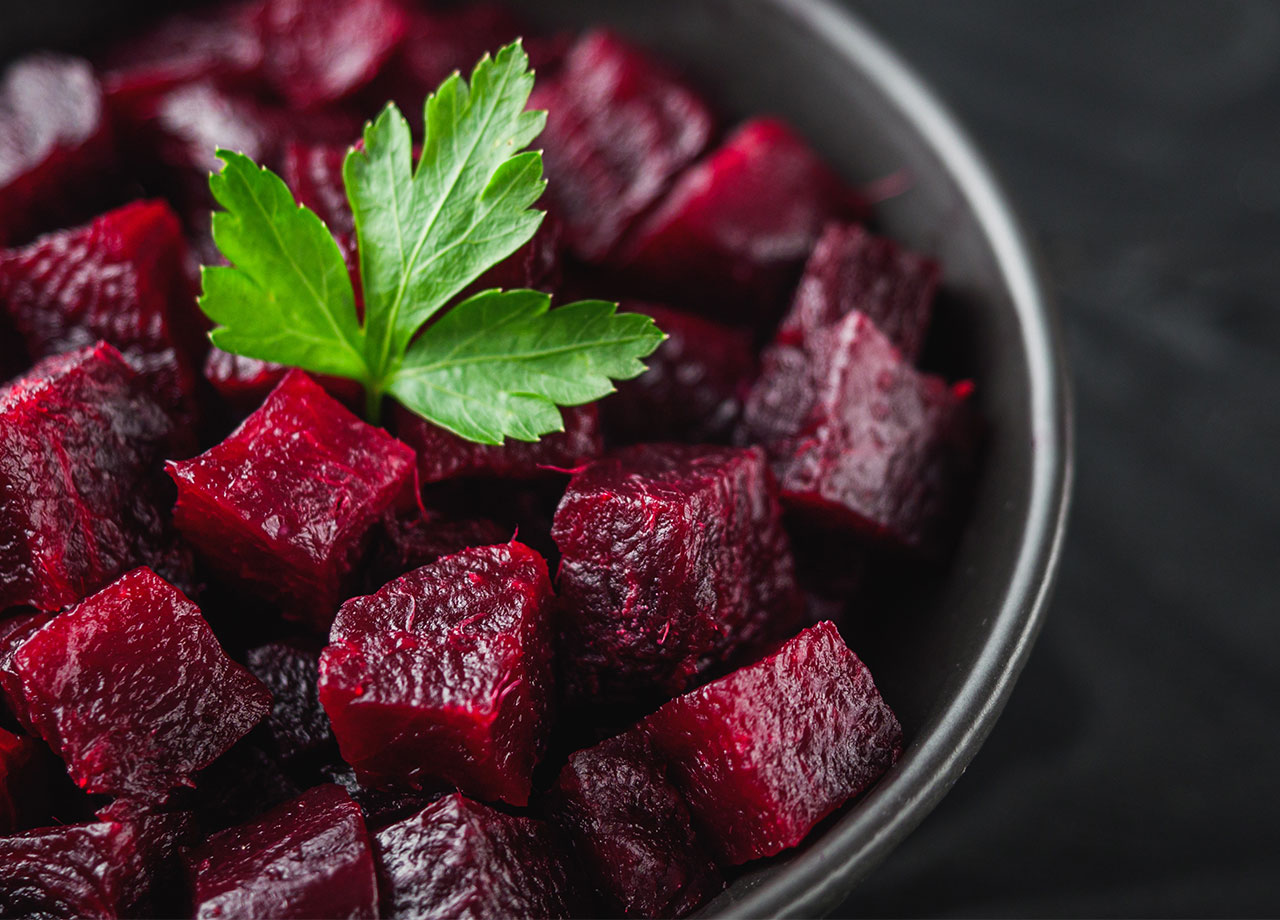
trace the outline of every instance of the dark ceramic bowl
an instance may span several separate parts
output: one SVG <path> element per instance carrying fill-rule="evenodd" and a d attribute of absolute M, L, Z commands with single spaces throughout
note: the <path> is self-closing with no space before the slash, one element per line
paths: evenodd
<path fill-rule="evenodd" d="M 883 231 L 939 258 L 945 268 L 946 301 L 940 315 L 951 373 L 973 376 L 989 431 L 984 465 L 967 526 L 956 556 L 937 584 L 913 588 L 870 626 L 847 635 L 902 720 L 908 740 L 904 756 L 873 790 L 821 826 L 801 848 L 753 868 L 701 911 L 704 916 L 746 917 L 814 915 L 830 909 L 932 809 L 971 761 L 1007 699 L 1041 623 L 1062 539 L 1071 475 L 1070 405 L 1060 334 L 1018 224 L 984 162 L 944 108 L 912 72 L 864 26 L 832 0 L 528 0 L 515 4 L 537 21 L 553 25 L 609 23 L 683 66 L 730 116 L 770 111 L 786 116 L 852 181 L 860 183 L 899 171 L 910 180 L 910 191 L 881 205 L 876 215 Z M 122 12 L 163 8 L 146 0 L 106 5 L 87 0 L 48 0 L 0 11 L 0 54 L 87 39 L 100 26 L 122 26 Z"/>

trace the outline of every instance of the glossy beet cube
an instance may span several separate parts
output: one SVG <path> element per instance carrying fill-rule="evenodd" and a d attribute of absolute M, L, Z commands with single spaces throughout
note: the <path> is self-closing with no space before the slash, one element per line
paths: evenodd
<path fill-rule="evenodd" d="M 254 822 L 220 832 L 186 854 L 197 918 L 239 917 L 308 918 L 316 917 L 377 918 L 378 893 L 370 840 L 359 808 L 342 787 L 327 783 L 273 809 Z"/>
<path fill-rule="evenodd" d="M 195 355 L 201 347 L 196 317 L 195 293 L 187 274 L 187 251 L 178 218 L 164 202 L 139 201 L 106 213 L 85 226 L 51 233 L 22 248 L 0 252 L 0 305 L 9 315 L 31 358 L 36 359 L 73 350 L 103 340 L 116 347 L 145 378 L 157 400 L 186 423 L 194 415 Z"/>
<path fill-rule="evenodd" d="M 428 780 L 445 780 L 474 796 L 525 805 L 530 792 L 532 770 L 545 746 L 551 691 L 551 587 L 544 559 L 524 545 L 514 542 L 466 550 L 410 572 L 372 595 L 350 599 L 339 611 L 320 664 L 320 698 L 330 717 L 344 759 L 355 767 L 363 780 L 420 787 Z"/>
<path fill-rule="evenodd" d="M 713 861 L 692 827 L 689 809 L 652 751 L 644 735 L 633 730 L 571 755 L 552 793 L 555 799 L 554 820 L 571 838 L 579 858 L 610 905 L 626 917 L 682 916 L 724 885 Z"/>
<path fill-rule="evenodd" d="M 0 701 L 18 724 L 30 731 L 21 681 L 13 666 L 14 655 L 25 641 L 53 618 L 54 613 L 25 611 L 11 614 L 0 620 Z"/>
<path fill-rule="evenodd" d="M 574 254 L 588 261 L 602 261 L 617 245 L 634 220 L 657 201 L 677 175 L 703 153 L 715 132 L 714 120 L 706 103 L 691 89 L 643 53 L 605 30 L 586 33 L 570 50 L 558 75 L 537 85 L 530 107 L 549 111 L 547 125 L 538 142 L 543 145 L 550 208 L 565 222 L 566 241 Z"/>
<path fill-rule="evenodd" d="M 377 833 L 375 843 L 384 918 L 448 917 L 469 918 L 508 917 L 570 917 L 576 899 L 570 894 L 568 873 L 549 828 L 538 820 L 508 815 L 456 794 L 442 799 L 420 812 Z"/>
<path fill-rule="evenodd" d="M 186 914 L 187 902 L 180 855 L 181 848 L 199 842 L 194 815 L 185 811 L 160 811 L 149 805 L 125 799 L 117 799 L 97 812 L 98 820 L 125 825 L 133 834 L 135 853 L 133 862 L 137 869 L 126 881 L 125 898 L 132 916 L 177 916 Z"/>
<path fill-rule="evenodd" d="M 88 792 L 162 799 L 175 787 L 193 785 L 192 775 L 228 749 L 270 710 L 269 691 L 224 653 L 196 606 L 179 591 L 145 568 L 133 571 L 80 604 L 59 615 L 28 638 L 14 654 L 12 668 L 20 682 L 29 723 L 65 761 L 75 782 Z"/>
<path fill-rule="evenodd" d="M 75 58 L 51 54 L 36 54 L 16 60 L 0 73 L 0 245 L 23 242 L 32 235 L 82 215 L 85 201 L 96 201 L 101 190 L 94 188 L 112 164 L 112 141 L 102 91 L 88 62 Z"/>
<path fill-rule="evenodd" d="M 281 760 L 288 763 L 315 756 L 330 748 L 334 742 L 328 718 L 319 701 L 317 686 L 319 647 L 303 641 L 269 643 L 250 650 L 246 656 L 246 665 L 249 671 L 263 683 L 271 693 L 272 705 L 264 723 L 274 751 Z"/>
<path fill-rule="evenodd" d="M 652 215 L 640 225 L 622 258 L 645 283 L 663 290 L 735 324 L 750 324 L 778 309 L 827 221 L 862 210 L 855 196 L 792 128 L 777 119 L 761 118 L 745 123 L 705 159 L 685 172 Z"/>
<path fill-rule="evenodd" d="M 888 238 L 874 236 L 858 224 L 828 224 L 807 263 L 803 277 L 777 335 L 779 344 L 800 345 L 810 336 L 855 310 L 864 313 L 909 360 L 918 356 L 928 328 L 940 275 L 939 267 L 935 261 L 906 250 Z"/>
<path fill-rule="evenodd" d="M 660 444 L 624 448 L 573 477 L 557 511 L 552 533 L 562 554 L 558 583 L 561 600 L 561 662 L 570 695 L 581 701 L 649 700 L 679 693 L 699 676 L 796 628 L 799 606 L 789 545 L 773 480 L 760 450 Z"/>
<path fill-rule="evenodd" d="M 668 338 L 646 361 L 649 370 L 635 379 L 618 382 L 617 393 L 601 402 L 601 413 L 607 437 L 614 443 L 631 443 L 643 441 L 680 441 L 690 443 L 727 443 L 738 421 L 744 399 L 754 377 L 756 362 L 750 338 L 744 330 L 730 328 L 703 318 L 654 304 L 625 302 L 622 309 L 649 314 Z"/>
<path fill-rule="evenodd" d="M 972 421 L 967 401 L 969 385 L 949 386 L 943 379 L 915 371 L 865 315 L 855 312 L 809 337 L 803 347 L 775 346 L 766 353 L 762 375 L 752 391 L 743 416 L 747 438 L 765 446 L 786 503 L 832 525 L 850 528 L 884 545 L 926 552 L 936 551 L 949 526 L 959 481 L 972 454 Z"/>
<path fill-rule="evenodd" d="M 42 812 L 47 804 L 43 757 L 47 755 L 38 741 L 32 738 L 17 735 L 0 728 L 0 835 L 11 833 L 29 825 L 31 819 Z"/>
<path fill-rule="evenodd" d="M 453 478 L 479 476 L 509 479 L 527 479 L 578 467 L 599 456 L 601 447 L 598 410 L 595 404 L 562 408 L 564 431 L 546 435 L 534 443 L 508 439 L 504 445 L 486 445 L 466 440 L 430 423 L 399 405 L 395 407 L 394 423 L 397 436 L 415 450 L 417 455 L 419 481 L 425 485 Z"/>
<path fill-rule="evenodd" d="M 283 605 L 287 614 L 326 629 L 343 597 L 351 572 L 360 559 L 374 524 L 411 493 L 414 452 L 379 429 L 363 423 L 302 372 L 291 371 L 257 411 L 223 442 L 194 459 L 167 465 L 178 487 L 175 523 L 218 572 Z"/>
<path fill-rule="evenodd" d="M 373 593 L 388 582 L 412 570 L 472 547 L 487 546 L 507 542 L 512 536 L 512 531 L 492 521 L 481 518 L 453 518 L 431 511 L 424 513 L 416 508 L 405 514 L 389 516 L 380 527 L 364 565 L 362 583 L 368 593 Z"/>
<path fill-rule="evenodd" d="M 270 85 L 294 108 L 307 109 L 344 99 L 370 82 L 397 49 L 408 28 L 408 18 L 399 4 L 388 0 L 264 0 L 258 19 L 264 44 L 267 48 L 263 71 Z"/>
<path fill-rule="evenodd" d="M 826 621 L 803 631 L 767 658 L 669 702 L 640 723 L 655 751 L 666 761 L 698 825 L 723 862 L 734 865 L 780 852 L 801 842 L 817 822 L 874 782 L 895 762 L 901 751 L 902 731 L 897 719 L 877 691 L 869 671 L 845 644 L 834 625 Z"/>
<path fill-rule="evenodd" d="M 170 578 L 184 580 L 190 565 L 189 554 L 178 546 L 167 517 L 167 486 L 160 471 L 163 458 L 172 453 L 176 439 L 174 423 L 168 413 L 146 393 L 147 386 L 112 347 L 101 345 L 46 360 L 0 394 L 0 610 L 20 604 L 54 611 L 75 602 L 140 564 L 149 564 Z"/>

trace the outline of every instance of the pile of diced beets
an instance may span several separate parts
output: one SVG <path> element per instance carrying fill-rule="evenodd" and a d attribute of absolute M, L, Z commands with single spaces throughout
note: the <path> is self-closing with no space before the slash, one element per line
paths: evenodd
<path fill-rule="evenodd" d="M 866 204 L 781 120 L 763 117 L 726 127 L 683 78 L 606 30 L 538 38 L 503 10 L 483 5 L 441 12 L 382 0 L 257 0 L 169 22 L 93 61 L 40 53 L 11 62 L 0 76 L 0 322 L 0 572 L 0 915 L 266 917 L 681 915 L 719 891 L 741 865 L 789 849 L 888 770 L 902 751 L 902 728 L 831 619 L 858 603 L 860 559 L 924 569 L 948 551 L 976 452 L 970 388 L 917 370 L 940 273 L 935 263 L 865 229 Z M 563 434 L 494 448 L 464 442 L 397 408 L 376 428 L 351 413 L 352 386 L 212 350 L 194 300 L 196 263 L 213 261 L 206 180 L 215 146 L 238 148 L 276 169 L 355 254 L 339 167 L 362 122 L 391 97 L 412 114 L 441 79 L 522 33 L 540 74 L 532 105 L 549 110 L 544 148 L 549 216 L 536 238 L 477 284 L 619 299 L 669 333 L 645 374 L 599 404 L 566 410 Z"/>

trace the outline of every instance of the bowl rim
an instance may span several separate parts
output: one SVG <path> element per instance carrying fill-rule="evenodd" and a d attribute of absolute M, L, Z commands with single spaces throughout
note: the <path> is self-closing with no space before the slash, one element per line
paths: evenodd
<path fill-rule="evenodd" d="M 830 910 L 931 811 L 971 762 L 1004 706 L 1043 623 L 1060 558 L 1070 500 L 1074 463 L 1073 408 L 1064 344 L 1058 312 L 1046 294 L 1037 264 L 1020 222 L 990 167 L 953 114 L 906 62 L 857 15 L 834 0 L 768 0 L 828 44 L 833 52 L 856 63 L 870 81 L 935 151 L 985 234 L 1018 318 L 1029 380 L 1033 450 L 1030 497 L 1023 522 L 1016 564 L 988 637 L 973 667 L 938 720 L 938 726 L 897 764 L 892 774 L 824 836 L 715 914 L 722 917 L 815 916 Z"/>

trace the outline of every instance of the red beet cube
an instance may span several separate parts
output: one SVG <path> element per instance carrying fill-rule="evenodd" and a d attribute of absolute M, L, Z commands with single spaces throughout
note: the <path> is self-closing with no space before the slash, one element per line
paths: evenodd
<path fill-rule="evenodd" d="M 0 73 L 0 245 L 22 242 L 34 234 L 81 215 L 85 200 L 97 200 L 100 190 L 94 188 L 112 164 L 112 142 L 102 91 L 88 63 L 76 58 L 51 54 L 36 54 L 17 60 Z"/>
<path fill-rule="evenodd" d="M 363 583 L 367 593 L 373 593 L 388 582 L 412 570 L 472 547 L 486 546 L 508 542 L 513 532 L 492 521 L 481 518 L 451 518 L 433 511 L 424 513 L 415 508 L 409 514 L 390 516 L 381 526 L 365 563 Z"/>
<path fill-rule="evenodd" d="M 179 856 L 180 848 L 197 842 L 194 816 L 189 812 L 162 812 L 144 804 L 124 799 L 118 799 L 96 813 L 99 820 L 123 825 L 133 833 L 134 856 L 133 863 L 138 869 L 125 880 L 125 902 L 131 905 L 130 916 L 174 916 L 185 915 L 188 903 L 182 877 L 182 862 Z"/>
<path fill-rule="evenodd" d="M 233 411 L 242 416 L 258 408 L 290 370 L 285 366 L 227 352 L 212 346 L 207 353 L 204 365 L 204 376 Z M 331 395 L 353 411 L 363 403 L 364 391 L 359 382 L 347 378 L 317 375 L 313 379 Z"/>
<path fill-rule="evenodd" d="M 827 221 L 861 209 L 853 194 L 799 136 L 778 119 L 759 118 L 744 124 L 718 149 L 682 175 L 654 213 L 642 223 L 623 253 L 623 261 L 647 284 L 671 292 L 734 323 L 750 324 L 779 305 Z"/>
<path fill-rule="evenodd" d="M 320 666 L 320 698 L 330 717 L 344 760 L 356 767 L 361 778 L 385 784 L 398 781 L 420 788 L 426 780 L 442 779 L 477 797 L 525 805 L 530 792 L 532 770 L 545 746 L 551 690 L 551 587 L 544 559 L 522 544 L 514 543 L 470 549 L 415 570 L 368 596 L 349 599 L 337 614 Z"/>
<path fill-rule="evenodd" d="M 598 411 L 594 404 L 563 408 L 564 431 L 546 435 L 536 442 L 527 442 L 510 439 L 503 445 L 486 445 L 463 439 L 396 404 L 394 419 L 396 434 L 418 454 L 418 478 L 423 485 L 466 476 L 478 476 L 523 479 L 538 477 L 561 470 L 576 468 L 599 456 L 601 450 Z"/>
<path fill-rule="evenodd" d="M 679 693 L 698 677 L 795 628 L 799 611 L 791 554 L 774 483 L 761 450 L 647 443 L 623 449 L 573 477 L 555 516 L 553 535 L 562 554 L 558 583 L 564 610 L 560 616 L 562 664 L 570 695 L 582 701 L 645 700 Z"/>
<path fill-rule="evenodd" d="M 722 443 L 728 440 L 738 422 L 744 398 L 755 375 L 756 362 L 749 334 L 743 330 L 730 328 L 697 316 L 654 304 L 627 302 L 622 309 L 649 314 L 668 338 L 647 360 L 648 371 L 635 379 L 618 382 L 617 393 L 601 402 L 602 418 L 608 439 L 618 444 L 648 441 L 680 441 L 690 443 Z"/>
<path fill-rule="evenodd" d="M 895 762 L 901 751 L 902 731 L 898 721 L 874 685 L 870 672 L 844 643 L 834 625 L 826 621 L 803 631 L 767 658 L 669 702 L 640 723 L 655 751 L 667 761 L 698 825 L 725 863 L 734 865 L 780 852 L 801 842 L 817 822 L 874 782 Z"/>
<path fill-rule="evenodd" d="M 568 833 L 581 860 L 612 907 L 628 917 L 666 917 L 683 915 L 724 885 L 713 861 L 693 830 L 688 807 L 648 745 L 643 733 L 631 731 L 571 755 L 555 786 L 555 822 Z"/>
<path fill-rule="evenodd" d="M 509 815 L 454 794 L 379 832 L 374 841 L 383 896 L 383 916 L 389 920 L 416 917 L 566 917 L 574 913 L 567 872 L 549 828 L 538 820 Z"/>
<path fill-rule="evenodd" d="M 41 812 L 46 804 L 42 756 L 42 745 L 35 739 L 14 734 L 0 728 L 0 835 L 9 834 L 27 825 L 30 819 Z"/>
<path fill-rule="evenodd" d="M 747 438 L 765 446 L 786 503 L 831 524 L 850 528 L 888 546 L 935 552 L 946 531 L 959 481 L 972 448 L 966 386 L 949 387 L 943 379 L 916 371 L 864 314 L 856 312 L 808 337 L 803 348 L 777 345 L 766 353 L 762 375 L 751 393 L 743 416 Z"/>
<path fill-rule="evenodd" d="M 250 650 L 245 657 L 248 670 L 266 686 L 271 694 L 272 704 L 264 725 L 275 753 L 286 764 L 317 755 L 333 746 L 333 737 L 328 718 L 320 703 L 317 689 L 319 648 L 303 641 L 269 643 Z"/>
<path fill-rule="evenodd" d="M 44 918 L 114 918 L 131 915 L 138 873 L 145 868 L 140 858 L 136 832 L 131 825 L 115 821 L 50 827 L 0 838 L 0 916 Z"/>
<path fill-rule="evenodd" d="M 293 108 L 306 109 L 342 100 L 371 81 L 396 50 L 408 29 L 408 18 L 399 4 L 386 0 L 265 0 L 259 15 L 260 34 L 267 49 L 263 69 L 269 83 Z"/>
<path fill-rule="evenodd" d="M 162 798 L 174 787 L 193 785 L 192 774 L 209 764 L 255 725 L 270 709 L 270 694 L 257 680 L 226 656 L 196 606 L 187 597 L 146 568 L 133 571 L 80 604 L 59 615 L 27 639 L 13 656 L 12 668 L 21 684 L 28 722 L 66 762 L 73 779 L 87 792 Z"/>
<path fill-rule="evenodd" d="M 587 33 L 571 48 L 557 77 L 539 82 L 530 103 L 532 108 L 548 110 L 547 127 L 538 142 L 543 145 L 550 206 L 565 223 L 565 239 L 574 254 L 587 261 L 601 261 L 613 250 L 634 221 L 660 198 L 675 177 L 704 152 L 716 127 L 708 106 L 696 93 L 646 55 L 603 29 Z"/>
<path fill-rule="evenodd" d="M 158 401 L 185 422 L 194 415 L 195 355 L 202 346 L 196 319 L 195 293 L 186 272 L 187 250 L 177 216 L 161 201 L 138 201 L 104 214 L 85 226 L 51 233 L 23 248 L 0 252 L 0 301 L 23 340 L 29 357 L 36 359 L 66 352 L 103 340 L 116 347 L 145 378 Z"/>
<path fill-rule="evenodd" d="M 13 658 L 17 651 L 28 638 L 52 619 L 55 614 L 47 612 L 24 612 L 11 615 L 0 621 L 0 699 L 19 724 L 31 731 L 27 718 L 25 702 L 23 697 L 21 681 L 13 667 Z"/>
<path fill-rule="evenodd" d="M 909 360 L 917 358 L 927 331 L 940 274 L 937 262 L 906 250 L 888 238 L 874 236 L 858 224 L 829 223 L 809 259 L 791 307 L 777 334 L 778 344 L 799 345 L 824 326 L 831 325 L 855 309 L 864 313 Z"/>
<path fill-rule="evenodd" d="M 103 344 L 47 360 L 0 393 L 0 574 L 0 610 L 20 604 L 54 611 L 77 601 L 140 564 L 149 564 L 170 578 L 183 579 L 190 565 L 189 555 L 178 546 L 168 520 L 161 461 L 173 449 L 175 435 L 173 419 L 145 391 L 147 387 L 114 349 Z"/>
<path fill-rule="evenodd" d="M 326 629 L 340 601 L 352 570 L 361 557 L 374 524 L 411 492 L 414 452 L 382 431 L 361 421 L 301 371 L 291 371 L 261 407 L 225 440 L 197 458 L 167 465 L 178 487 L 175 523 L 217 571 L 284 605 L 288 614 Z"/>
<path fill-rule="evenodd" d="M 220 832 L 186 855 L 194 896 L 196 918 L 246 917 L 301 918 L 325 917 L 372 918 L 378 917 L 378 893 L 370 840 L 359 808 L 341 786 L 326 784 L 311 789 L 298 798 L 277 807 L 253 822 Z"/>

